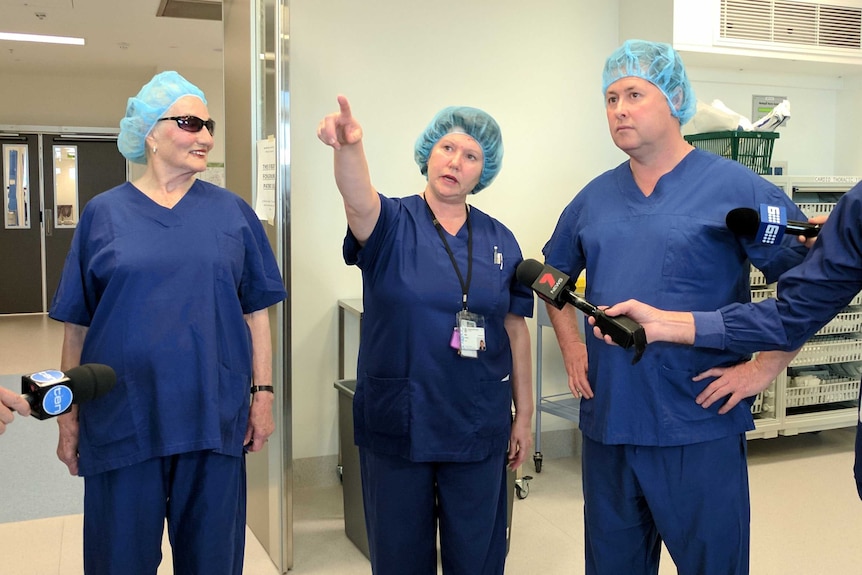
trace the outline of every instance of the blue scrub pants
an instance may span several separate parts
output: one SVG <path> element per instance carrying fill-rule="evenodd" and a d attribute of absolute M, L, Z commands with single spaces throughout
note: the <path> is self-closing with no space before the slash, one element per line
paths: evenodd
<path fill-rule="evenodd" d="M 749 574 L 750 513 L 746 439 L 744 433 L 713 441 L 674 447 L 651 447 L 624 445 L 604 445 L 583 437 L 583 486 L 585 503 L 586 575 L 656 575 L 663 540 L 681 575 L 745 575 Z"/>
<path fill-rule="evenodd" d="M 506 542 L 507 505 L 506 484 L 506 454 L 502 453 L 477 462 L 412 462 L 399 457 L 379 454 L 360 447 L 360 462 L 365 515 L 373 574 L 378 575 L 437 575 L 437 525 L 439 521 L 441 556 L 443 573 L 447 575 L 499 575 L 503 573 L 507 549 Z"/>
<path fill-rule="evenodd" d="M 162 538 L 166 518 L 172 551 L 174 574 L 179 575 L 241 575 L 244 555 L 246 512 L 246 477 L 244 457 L 232 457 L 208 451 L 200 451 L 152 459 L 119 469 L 85 477 L 84 520 L 84 571 L 86 575 L 155 575 L 162 558 Z"/>

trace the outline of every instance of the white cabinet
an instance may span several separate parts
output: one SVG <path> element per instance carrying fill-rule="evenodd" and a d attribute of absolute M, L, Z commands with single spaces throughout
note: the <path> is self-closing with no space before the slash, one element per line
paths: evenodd
<path fill-rule="evenodd" d="M 806 343 L 786 371 L 774 381 L 763 401 L 773 400 L 772 410 L 755 414 L 757 427 L 748 437 L 773 437 L 777 434 L 788 435 L 856 425 L 858 415 L 858 399 L 862 361 L 862 293 L 848 306 Z M 809 217 L 829 213 L 842 194 L 858 182 L 859 177 L 827 176 L 766 177 L 785 191 Z M 775 285 L 765 286 L 762 274 L 753 269 L 751 278 L 753 300 L 776 296 Z"/>

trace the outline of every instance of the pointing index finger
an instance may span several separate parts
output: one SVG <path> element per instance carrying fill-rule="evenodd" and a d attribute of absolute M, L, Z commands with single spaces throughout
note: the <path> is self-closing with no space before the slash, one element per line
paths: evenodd
<path fill-rule="evenodd" d="M 340 109 L 341 116 L 345 119 L 351 119 L 352 117 L 350 106 L 348 99 L 344 95 L 339 95 L 337 98 Z"/>

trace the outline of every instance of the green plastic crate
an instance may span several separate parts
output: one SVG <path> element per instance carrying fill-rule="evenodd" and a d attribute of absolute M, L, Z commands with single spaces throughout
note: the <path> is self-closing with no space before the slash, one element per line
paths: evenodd
<path fill-rule="evenodd" d="M 779 132 L 722 131 L 684 135 L 686 141 L 698 148 L 708 151 L 739 162 L 759 174 L 768 174 L 771 164 L 771 159 L 774 142 L 779 136 Z"/>

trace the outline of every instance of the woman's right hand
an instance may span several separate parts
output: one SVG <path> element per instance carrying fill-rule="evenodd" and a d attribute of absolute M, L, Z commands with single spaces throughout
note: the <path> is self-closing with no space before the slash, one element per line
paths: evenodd
<path fill-rule="evenodd" d="M 359 123 L 352 116 L 349 103 L 345 96 L 339 95 L 337 99 L 340 108 L 339 112 L 333 113 L 326 116 L 320 121 L 317 132 L 317 136 L 323 143 L 332 147 L 337 150 L 340 150 L 342 146 L 355 144 L 362 139 L 362 129 Z"/>

